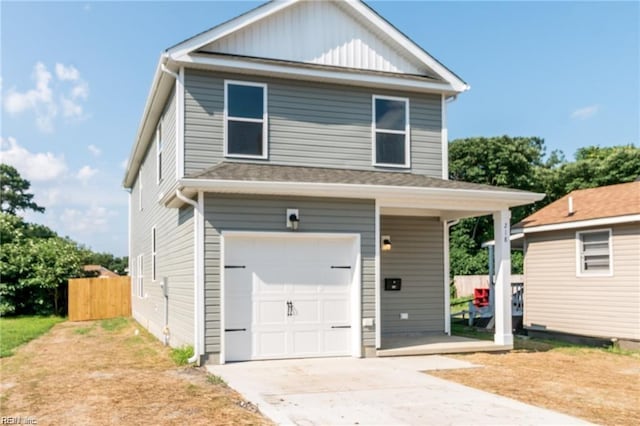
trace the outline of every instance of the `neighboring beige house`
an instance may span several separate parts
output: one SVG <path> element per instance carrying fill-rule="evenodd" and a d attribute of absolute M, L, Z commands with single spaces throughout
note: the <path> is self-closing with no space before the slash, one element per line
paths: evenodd
<path fill-rule="evenodd" d="M 524 327 L 530 330 L 541 330 L 583 336 L 640 341 L 640 181 L 628 183 L 574 191 L 526 218 L 513 227 L 513 233 L 524 232 L 525 262 L 525 296 Z"/>

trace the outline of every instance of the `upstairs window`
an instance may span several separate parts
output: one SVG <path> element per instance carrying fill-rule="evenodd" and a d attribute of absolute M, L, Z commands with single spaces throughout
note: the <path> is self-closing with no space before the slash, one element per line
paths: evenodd
<path fill-rule="evenodd" d="M 409 114 L 409 100 L 405 98 L 373 96 L 373 112 L 372 116 L 374 165 L 392 167 L 410 167 Z"/>
<path fill-rule="evenodd" d="M 267 158 L 267 96 L 265 84 L 230 81 L 225 81 L 225 156 L 247 158 Z"/>
<path fill-rule="evenodd" d="M 576 232 L 577 252 L 577 268 L 578 276 L 607 275 L 612 275 L 611 229 L 604 230 Z"/>
<path fill-rule="evenodd" d="M 157 181 L 158 185 L 162 180 L 163 178 L 162 161 L 163 145 L 162 136 L 161 125 L 158 125 L 156 132 L 156 143 L 157 165 Z"/>

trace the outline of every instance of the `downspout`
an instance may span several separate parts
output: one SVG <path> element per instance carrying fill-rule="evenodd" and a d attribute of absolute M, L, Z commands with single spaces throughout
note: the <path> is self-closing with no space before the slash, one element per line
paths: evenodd
<path fill-rule="evenodd" d="M 179 189 L 176 189 L 176 197 L 187 204 L 191 205 L 194 210 L 193 220 L 194 226 L 194 280 L 195 284 L 194 293 L 194 355 L 187 360 L 190 363 L 198 362 L 201 350 L 200 345 L 200 333 L 199 329 L 200 311 L 202 306 L 201 301 L 201 287 L 199 270 L 201 267 L 199 260 L 199 253 L 200 241 L 203 236 L 199 235 L 199 221 L 197 217 L 202 214 L 199 202 L 192 200 L 184 195 Z"/>
<path fill-rule="evenodd" d="M 451 318 L 450 295 L 450 246 L 449 234 L 450 228 L 461 222 L 458 218 L 457 220 L 447 221 L 444 222 L 444 270 L 444 293 L 445 327 L 445 333 L 450 336 L 451 334 Z"/>

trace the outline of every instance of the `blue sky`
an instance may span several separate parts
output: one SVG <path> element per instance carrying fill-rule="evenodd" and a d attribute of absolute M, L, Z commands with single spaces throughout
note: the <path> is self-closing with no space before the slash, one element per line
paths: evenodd
<path fill-rule="evenodd" d="M 28 214 L 26 219 L 40 222 L 96 250 L 125 255 L 127 248 L 127 195 L 121 188 L 124 162 L 131 148 L 160 52 L 167 47 L 255 7 L 261 2 L 2 2 L 0 7 L 2 102 L 0 133 L 2 140 L 1 161 L 14 164 L 25 178 L 30 179 L 37 201 L 48 209 L 45 214 Z M 449 106 L 449 139 L 474 136 L 512 135 L 544 137 L 548 150 L 561 149 L 570 159 L 577 148 L 589 145 L 638 144 L 640 129 L 640 4 L 636 2 L 368 2 L 379 13 L 469 83 L 472 88 Z"/>

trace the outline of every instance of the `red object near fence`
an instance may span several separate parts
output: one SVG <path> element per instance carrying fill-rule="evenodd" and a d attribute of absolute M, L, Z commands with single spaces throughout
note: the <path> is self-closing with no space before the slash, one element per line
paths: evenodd
<path fill-rule="evenodd" d="M 490 289 L 486 288 L 474 288 L 474 297 L 473 304 L 479 308 L 489 306 Z"/>

